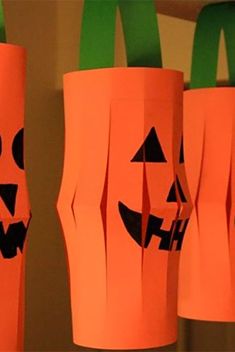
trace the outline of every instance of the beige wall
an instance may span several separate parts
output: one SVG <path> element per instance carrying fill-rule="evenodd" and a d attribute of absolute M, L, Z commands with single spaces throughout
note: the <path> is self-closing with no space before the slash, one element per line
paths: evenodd
<path fill-rule="evenodd" d="M 25 345 L 27 351 L 74 351 L 79 349 L 72 342 L 68 287 L 66 269 L 66 261 L 61 230 L 55 209 L 55 204 L 60 185 L 63 157 L 63 138 L 64 134 L 62 84 L 62 74 L 77 68 L 78 41 L 80 25 L 82 2 L 78 0 L 5 0 L 6 19 L 10 42 L 25 46 L 28 51 L 26 118 L 25 126 L 26 134 L 26 163 L 33 218 L 29 230 L 29 243 L 27 255 L 26 310 L 26 328 Z M 159 15 L 159 22 L 162 42 L 164 66 L 185 71 L 185 80 L 189 81 L 190 61 L 194 23 Z M 194 322 L 182 320 L 180 326 L 178 350 L 189 350 L 194 351 L 235 350 L 234 326 L 230 325 L 215 323 Z M 118 32 L 116 63 L 121 66 L 125 61 L 124 48 L 119 23 Z M 226 79 L 226 67 L 223 49 L 220 58 L 219 79 Z M 177 348 L 173 345 L 171 350 Z"/>
<path fill-rule="evenodd" d="M 159 28 L 161 37 L 163 60 L 164 67 L 169 68 L 180 70 L 184 72 L 184 77 L 186 82 L 189 82 L 190 78 L 191 55 L 192 53 L 193 38 L 195 27 L 195 23 L 190 21 L 184 20 L 163 15 L 158 15 L 159 24 Z M 219 81 L 225 81 L 227 78 L 227 63 L 226 59 L 224 39 L 223 35 L 222 35 L 219 54 L 218 71 L 217 76 Z"/>
<path fill-rule="evenodd" d="M 190 21 L 184 20 L 177 18 L 159 14 L 158 19 L 160 34 L 162 51 L 163 63 L 163 67 L 179 70 L 184 72 L 184 78 L 185 82 L 189 82 L 190 78 L 191 55 L 192 53 L 193 38 L 195 27 L 195 23 Z M 217 75 L 218 81 L 223 82 L 227 80 L 227 63 L 225 49 L 224 38 L 222 34 L 219 54 L 218 71 Z M 116 59 L 116 65 L 120 66 L 125 64 L 125 57 L 123 39 L 123 34 L 121 30 L 120 17 L 118 14 L 117 28 L 118 36 L 117 34 Z M 168 1 L 170 7 L 171 1 Z"/>

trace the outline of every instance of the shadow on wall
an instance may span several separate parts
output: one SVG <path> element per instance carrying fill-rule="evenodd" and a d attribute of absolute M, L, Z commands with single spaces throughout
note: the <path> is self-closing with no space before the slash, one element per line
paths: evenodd
<path fill-rule="evenodd" d="M 59 189 L 63 162 L 63 132 L 64 128 L 63 115 L 63 105 L 62 88 L 58 91 L 56 84 L 57 67 L 58 54 L 57 9 L 59 2 L 55 1 L 37 1 L 5 1 L 5 6 L 7 27 L 9 35 L 9 41 L 25 46 L 28 54 L 25 135 L 26 143 L 25 148 L 27 175 L 33 217 L 31 223 L 28 235 L 29 240 L 27 252 L 26 285 L 26 297 L 25 348 L 29 351 L 71 351 L 79 349 L 72 342 L 68 284 L 66 269 L 66 261 L 62 235 L 56 212 L 55 205 Z"/>

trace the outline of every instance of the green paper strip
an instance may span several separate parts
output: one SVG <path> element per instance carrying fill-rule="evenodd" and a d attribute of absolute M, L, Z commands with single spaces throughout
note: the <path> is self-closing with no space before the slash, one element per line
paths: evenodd
<path fill-rule="evenodd" d="M 88 69 L 110 67 L 114 66 L 115 37 L 116 15 L 117 0 L 85 0 L 84 3 L 81 32 L 80 43 L 80 70 Z"/>
<path fill-rule="evenodd" d="M 114 67 L 115 49 L 116 10 L 119 4 L 122 21 L 124 35 L 126 46 L 128 66 L 140 66 L 161 67 L 162 64 L 161 55 L 159 34 L 154 5 L 152 0 L 85 0 L 84 4 L 80 43 L 80 70 L 86 69 L 110 67 Z"/>
<path fill-rule="evenodd" d="M 0 42 L 6 42 L 6 37 L 5 24 L 4 17 L 3 4 L 1 0 L 0 2 Z"/>
<path fill-rule="evenodd" d="M 125 40 L 127 56 L 128 66 L 143 67 L 162 67 L 162 63 L 159 32 L 155 7 L 152 0 L 119 0 L 119 4 L 122 21 Z"/>
<path fill-rule="evenodd" d="M 216 81 L 218 61 L 219 47 L 220 35 L 222 30 L 224 31 L 227 55 L 229 74 L 229 81 L 231 86 L 235 85 L 235 2 L 224 2 L 222 3 L 217 3 L 208 5 L 204 7 L 198 17 L 194 39 L 194 44 L 192 58 L 191 81 L 190 88 L 212 87 L 216 87 Z"/>

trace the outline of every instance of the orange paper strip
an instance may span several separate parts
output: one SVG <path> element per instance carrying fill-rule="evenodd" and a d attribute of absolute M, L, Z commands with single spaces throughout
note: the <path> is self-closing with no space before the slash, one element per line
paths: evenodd
<path fill-rule="evenodd" d="M 71 295 L 74 342 L 80 345 L 104 349 L 124 349 L 147 348 L 173 343 L 176 339 L 176 325 L 177 273 L 179 253 L 190 211 L 190 206 L 184 172 L 182 149 L 182 74 L 176 71 L 146 68 L 110 68 L 68 73 L 64 78 L 65 118 L 65 153 L 63 179 L 58 202 L 58 209 L 63 227 L 68 257 Z"/>
<path fill-rule="evenodd" d="M 23 346 L 23 322 L 24 300 L 24 265 L 25 255 L 24 246 L 26 233 L 30 216 L 29 205 L 24 168 L 23 151 L 23 131 L 24 109 L 25 67 L 25 50 L 18 46 L 7 44 L 0 44 L 0 157 L 0 269 L 1 280 L 0 291 L 0 351 L 15 351 L 22 350 Z"/>
<path fill-rule="evenodd" d="M 185 110 L 184 115 L 184 148 L 186 173 L 191 197 L 194 207 L 185 238 L 184 245 L 181 253 L 180 270 L 179 301 L 179 315 L 187 318 L 218 321 L 235 321 L 235 231 L 234 222 L 235 210 L 234 206 L 235 194 L 234 182 L 235 178 L 235 88 L 211 88 L 193 89 L 184 93 Z"/>

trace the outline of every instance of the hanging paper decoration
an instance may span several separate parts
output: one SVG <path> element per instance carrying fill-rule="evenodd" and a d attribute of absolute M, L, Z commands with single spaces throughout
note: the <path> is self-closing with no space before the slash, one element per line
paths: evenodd
<path fill-rule="evenodd" d="M 0 111 L 1 115 L 0 122 L 0 233 L 0 273 L 1 277 L 0 298 L 0 351 L 15 351 L 22 350 L 23 336 L 23 300 L 25 248 L 25 239 L 30 216 L 29 204 L 26 186 L 23 151 L 24 129 L 23 123 L 24 115 L 25 59 L 25 49 L 19 46 L 4 43 L 5 39 L 5 29 L 3 19 L 2 3 L 0 5 L 0 86 Z"/>
<path fill-rule="evenodd" d="M 235 2 L 228 2 L 205 6 L 198 18 L 195 35 L 194 44 L 190 90 L 186 91 L 184 97 L 184 147 L 185 165 L 191 200 L 194 205 L 192 216 L 186 234 L 180 262 L 179 310 L 179 316 L 194 319 L 220 321 L 235 321 L 235 228 L 234 224 L 235 214 L 234 204 L 235 194 L 235 86 L 235 57 Z M 230 81 L 231 87 L 216 87 L 216 74 L 220 34 L 223 29 L 227 50 Z"/>
<path fill-rule="evenodd" d="M 65 153 L 63 179 L 58 202 L 58 209 L 63 228 L 67 250 L 70 281 L 74 342 L 80 345 L 104 349 L 124 349 L 147 348 L 173 343 L 176 339 L 176 311 L 178 259 L 190 211 L 190 205 L 184 171 L 182 148 L 182 99 L 183 81 L 181 72 L 161 69 L 161 59 L 159 37 L 153 1 L 119 1 L 126 44 L 127 59 L 129 68 L 112 68 L 114 61 L 115 20 L 117 1 L 87 1 L 84 5 L 80 55 L 80 71 L 66 74 L 64 78 L 65 120 Z"/>

